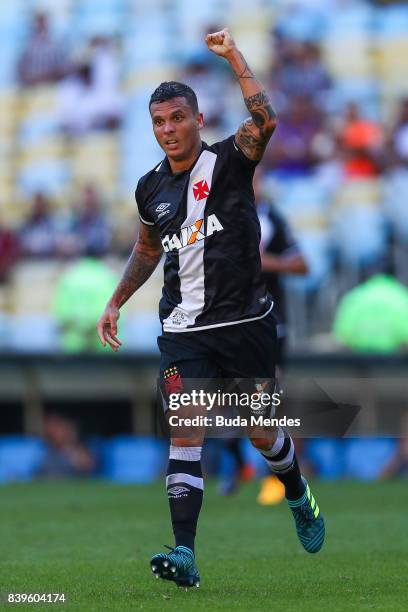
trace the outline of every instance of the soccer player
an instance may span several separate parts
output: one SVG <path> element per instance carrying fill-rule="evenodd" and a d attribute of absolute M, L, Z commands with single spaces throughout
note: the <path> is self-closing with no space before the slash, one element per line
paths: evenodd
<path fill-rule="evenodd" d="M 254 193 L 261 230 L 260 250 L 261 254 L 262 275 L 267 289 L 273 298 L 273 312 L 277 325 L 277 342 L 275 355 L 276 375 L 277 381 L 281 386 L 284 366 L 286 341 L 286 323 L 285 300 L 282 275 L 305 275 L 308 271 L 308 266 L 294 238 L 287 222 L 280 214 L 272 202 L 265 201 L 262 189 L 262 169 L 259 165 L 255 172 L 253 182 Z M 235 473 L 222 481 L 220 485 L 220 492 L 227 495 L 234 492 L 237 488 L 240 480 L 245 482 L 248 474 L 252 476 L 250 469 L 252 466 L 245 464 L 240 440 L 236 438 L 226 439 L 225 447 L 235 459 L 236 467 Z M 271 473 L 263 479 L 258 501 L 261 505 L 273 505 L 281 502 L 285 495 L 285 487 L 274 474 Z"/>
<path fill-rule="evenodd" d="M 305 275 L 308 271 L 308 266 L 293 236 L 289 225 L 276 209 L 273 203 L 264 201 L 261 186 L 261 169 L 259 165 L 254 176 L 254 191 L 261 228 L 261 236 L 260 247 L 263 278 L 268 292 L 273 296 L 274 304 L 273 311 L 277 324 L 276 375 L 280 389 L 281 387 L 285 364 L 286 350 L 286 314 L 284 289 L 282 284 L 284 275 Z M 285 493 L 284 486 L 274 474 L 271 473 L 262 480 L 261 489 L 257 499 L 258 503 L 265 505 L 279 504 L 283 500 Z M 299 442 L 294 441 L 296 450 L 299 450 Z"/>
<path fill-rule="evenodd" d="M 141 221 L 140 233 L 123 275 L 97 325 L 99 339 L 116 351 L 122 344 L 116 334 L 120 308 L 150 276 L 165 252 L 164 285 L 160 308 L 163 332 L 158 339 L 161 356 L 160 375 L 165 393 L 169 395 L 190 379 L 274 379 L 276 340 L 276 322 L 271 314 L 273 303 L 262 280 L 259 247 L 260 229 L 255 207 L 252 181 L 255 168 L 262 156 L 276 125 L 276 117 L 267 94 L 252 72 L 228 31 L 224 30 L 206 36 L 207 48 L 228 61 L 239 83 L 250 117 L 240 125 L 235 135 L 209 146 L 199 138 L 203 122 L 194 92 L 188 86 L 175 82 L 163 82 L 152 94 L 149 106 L 154 134 L 165 155 L 161 162 L 139 180 L 135 193 Z M 199 586 L 200 578 L 195 559 L 194 544 L 198 519 L 203 497 L 203 478 L 201 468 L 201 452 L 204 435 L 204 428 L 195 428 L 183 434 L 172 435 L 166 481 L 175 546 L 169 553 L 157 553 L 151 560 L 151 570 L 159 577 L 173 581 L 179 586 Z M 286 497 L 294 517 L 299 538 L 306 551 L 313 553 L 321 548 L 325 534 L 323 518 L 306 482 L 301 476 L 292 441 L 287 431 L 279 427 L 262 434 L 250 433 L 251 442 L 263 455 L 270 468 L 284 484 Z"/>

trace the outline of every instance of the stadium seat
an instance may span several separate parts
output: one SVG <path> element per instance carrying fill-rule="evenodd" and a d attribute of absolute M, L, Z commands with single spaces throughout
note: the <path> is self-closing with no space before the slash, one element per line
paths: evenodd
<path fill-rule="evenodd" d="M 147 437 L 125 436 L 119 436 L 106 443 L 104 452 L 103 469 L 103 476 L 117 482 L 128 483 L 146 483 L 154 481 L 163 474 L 163 467 L 166 463 L 168 456 L 168 443 L 165 441 Z"/>
<path fill-rule="evenodd" d="M 398 5 L 396 2 L 395 6 L 390 6 L 379 8 L 375 11 L 375 25 L 377 33 L 381 38 L 393 39 L 408 34 L 408 8 L 405 2 Z"/>
<path fill-rule="evenodd" d="M 10 317 L 9 330 L 10 338 L 9 345 L 12 350 L 22 353 L 54 353 L 58 351 L 59 346 L 57 326 L 55 322 L 50 316 L 38 314 L 27 314 L 31 311 L 29 309 L 25 315 Z"/>
<path fill-rule="evenodd" d="M 333 10 L 328 12 L 328 24 L 326 33 L 328 38 L 332 37 L 337 34 L 362 36 L 371 34 L 374 24 L 374 12 L 367 2 L 357 0 L 357 2 L 347 2 L 347 10 Z"/>
<path fill-rule="evenodd" d="M 277 21 L 277 28 L 285 36 L 293 40 L 306 41 L 313 41 L 320 40 L 324 33 L 327 27 L 327 16 L 324 11 L 315 8 L 311 2 L 295 3 L 282 2 L 278 0 L 278 2 L 270 3 L 275 9 L 278 3 L 279 8 L 275 17 Z"/>
<path fill-rule="evenodd" d="M 24 198 L 30 197 L 37 192 L 41 191 L 51 196 L 60 197 L 68 187 L 70 178 L 70 170 L 69 166 L 65 160 L 49 159 L 47 161 L 39 162 L 34 161 L 26 165 L 20 166 L 17 175 L 19 194 Z"/>
<path fill-rule="evenodd" d="M 387 217 L 391 223 L 396 236 L 404 242 L 408 240 L 408 208 L 406 198 L 408 191 L 408 171 L 402 168 L 388 175 L 384 183 L 385 207 L 385 212 Z"/>
<path fill-rule="evenodd" d="M 340 191 L 332 213 L 332 226 L 331 226 L 333 242 L 339 250 L 340 256 L 347 264 L 358 266 L 371 264 L 380 259 L 386 250 L 386 234 L 385 217 L 381 205 L 381 185 L 378 180 L 371 179 L 369 180 L 349 180 Z"/>
<path fill-rule="evenodd" d="M 356 205 L 355 209 L 344 213 L 342 219 L 338 219 L 333 228 L 333 237 L 339 249 L 340 255 L 346 263 L 357 266 L 374 264 L 377 261 L 385 254 L 386 244 L 386 231 L 384 219 L 378 212 L 373 209 Z M 353 227 L 353 232 L 349 232 L 351 227 Z"/>
<path fill-rule="evenodd" d="M 121 328 L 121 337 L 124 343 L 123 347 L 125 350 L 149 353 L 158 353 L 157 338 L 161 333 L 161 325 L 153 304 L 150 312 L 140 313 L 136 315 L 126 317 Z"/>
<path fill-rule="evenodd" d="M 336 79 L 332 94 L 333 106 L 338 112 L 342 112 L 345 107 L 352 99 L 359 107 L 364 109 L 364 115 L 373 120 L 380 120 L 379 112 L 380 110 L 379 103 L 381 96 L 381 87 L 378 81 L 375 77 L 373 73 L 363 77 L 351 78 L 349 74 L 346 76 L 342 75 L 341 78 Z"/>
<path fill-rule="evenodd" d="M 9 344 L 9 316 L 2 310 L 3 304 L 2 296 L 0 296 L 0 352 L 4 351 L 8 348 Z"/>
<path fill-rule="evenodd" d="M 90 37 L 98 35 L 109 36 L 114 36 L 122 32 L 126 24 L 126 11 L 127 5 L 126 0 L 88 0 L 77 4 L 72 14 L 72 24 L 75 29 L 75 36 L 82 38 Z"/>
<path fill-rule="evenodd" d="M 324 56 L 331 73 L 337 79 L 362 79 L 367 79 L 373 74 L 373 58 L 371 52 L 371 41 L 369 37 L 363 37 L 359 34 L 355 35 L 348 33 L 340 36 L 336 35 L 330 36 L 326 39 L 326 43 L 324 49 Z"/>
<path fill-rule="evenodd" d="M 43 443 L 38 439 L 33 437 L 13 436 L 0 437 L 0 483 L 15 481 L 27 481 L 32 479 L 35 475 L 45 454 L 45 448 Z"/>

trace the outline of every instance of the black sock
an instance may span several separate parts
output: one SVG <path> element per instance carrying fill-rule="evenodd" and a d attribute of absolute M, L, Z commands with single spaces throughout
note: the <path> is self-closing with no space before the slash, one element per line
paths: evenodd
<path fill-rule="evenodd" d="M 288 433 L 279 427 L 277 439 L 269 451 L 261 451 L 271 470 L 284 485 L 286 498 L 290 500 L 295 500 L 301 498 L 305 491 L 305 486 L 302 480 L 300 471 L 296 456 L 292 439 Z"/>
<path fill-rule="evenodd" d="M 203 482 L 201 466 L 201 461 L 182 460 L 170 458 L 168 466 L 166 483 L 170 509 L 173 531 L 175 538 L 176 546 L 182 545 L 188 547 L 194 552 L 194 543 L 198 518 L 202 504 L 203 494 Z"/>

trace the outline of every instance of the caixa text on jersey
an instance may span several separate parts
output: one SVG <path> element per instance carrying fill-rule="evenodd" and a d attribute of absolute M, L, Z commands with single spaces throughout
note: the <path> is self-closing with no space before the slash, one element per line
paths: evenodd
<path fill-rule="evenodd" d="M 173 234 L 172 236 L 166 235 L 162 240 L 162 244 L 165 252 L 173 250 L 178 250 L 202 240 L 216 232 L 220 231 L 224 229 L 222 225 L 215 214 L 210 214 L 207 219 L 198 219 L 191 225 L 182 228 L 178 234 Z"/>

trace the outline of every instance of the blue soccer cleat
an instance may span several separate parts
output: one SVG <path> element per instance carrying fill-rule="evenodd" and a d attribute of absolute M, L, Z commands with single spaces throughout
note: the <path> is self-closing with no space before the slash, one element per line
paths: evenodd
<path fill-rule="evenodd" d="M 180 587 L 200 587 L 200 576 L 196 566 L 193 552 L 189 548 L 182 546 L 178 546 L 174 548 L 166 546 L 172 551 L 169 553 L 159 553 L 153 556 L 150 562 L 152 572 L 158 578 L 174 581 Z"/>
<path fill-rule="evenodd" d="M 321 548 L 323 544 L 325 535 L 325 525 L 323 517 L 311 492 L 307 481 L 302 477 L 306 490 L 303 496 L 297 500 L 287 500 L 292 511 L 295 521 L 297 534 L 301 543 L 306 551 L 310 553 L 317 553 Z"/>

